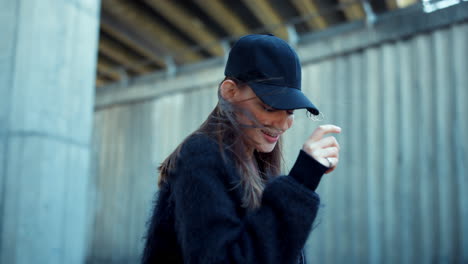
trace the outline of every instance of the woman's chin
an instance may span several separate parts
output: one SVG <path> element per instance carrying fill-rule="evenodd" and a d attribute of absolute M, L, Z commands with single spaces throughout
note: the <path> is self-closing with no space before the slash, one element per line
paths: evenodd
<path fill-rule="evenodd" d="M 276 143 L 272 143 L 274 144 L 262 144 L 256 147 L 257 152 L 265 153 L 269 153 L 273 151 L 273 150 L 276 145 Z"/>

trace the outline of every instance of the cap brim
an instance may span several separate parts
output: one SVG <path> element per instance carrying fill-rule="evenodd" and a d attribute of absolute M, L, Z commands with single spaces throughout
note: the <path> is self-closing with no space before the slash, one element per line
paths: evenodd
<path fill-rule="evenodd" d="M 269 84 L 254 82 L 248 82 L 249 85 L 262 102 L 273 108 L 283 110 L 306 109 L 314 115 L 319 115 L 319 110 L 315 106 L 305 95 L 301 90 L 287 87 L 283 87 Z"/>

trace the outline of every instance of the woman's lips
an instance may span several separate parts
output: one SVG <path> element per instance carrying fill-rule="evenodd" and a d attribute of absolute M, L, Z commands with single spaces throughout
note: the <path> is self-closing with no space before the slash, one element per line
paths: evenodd
<path fill-rule="evenodd" d="M 264 137 L 267 141 L 267 142 L 272 143 L 274 143 L 278 141 L 280 135 L 278 134 L 274 134 L 261 130 L 262 133 Z"/>

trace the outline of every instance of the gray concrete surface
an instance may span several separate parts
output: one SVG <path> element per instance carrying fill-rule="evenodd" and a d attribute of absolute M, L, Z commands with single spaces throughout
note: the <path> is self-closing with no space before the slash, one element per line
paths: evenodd
<path fill-rule="evenodd" d="M 0 7 L 0 207 L 0 263 L 85 263 L 86 239 L 90 216 L 87 204 L 89 174 L 90 140 L 92 127 L 99 16 L 99 1 L 82 0 L 68 1 L 59 0 L 53 1 L 26 0 L 12 1 L 0 0 Z"/>

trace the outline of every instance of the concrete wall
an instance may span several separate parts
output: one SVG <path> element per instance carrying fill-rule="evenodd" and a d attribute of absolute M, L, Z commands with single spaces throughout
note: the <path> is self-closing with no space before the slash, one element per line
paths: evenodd
<path fill-rule="evenodd" d="M 362 22 L 335 29 L 335 35 L 328 32 L 300 41 L 298 50 L 303 63 L 303 90 L 318 106 L 324 114 L 321 121 L 312 121 L 299 111 L 293 128 L 286 134 L 285 157 L 289 168 L 303 142 L 318 125 L 328 123 L 340 125 L 344 131 L 338 137 L 342 147 L 340 168 L 324 178 L 318 190 L 324 204 L 318 219 L 319 224 L 311 234 L 307 246 L 309 263 L 468 263 L 468 201 L 467 188 L 468 108 L 467 99 L 468 75 L 468 2 L 458 6 L 429 14 L 423 14 L 417 9 L 402 10 L 379 19 L 373 28 L 362 27 Z M 142 238 L 157 180 L 156 167 L 184 137 L 198 126 L 216 104 L 216 88 L 222 77 L 222 63 L 170 78 L 159 75 L 135 81 L 130 87 L 108 87 L 98 92 L 96 101 L 94 145 L 95 153 L 96 215 L 88 263 L 121 263 L 136 262 L 142 249 Z"/>
<path fill-rule="evenodd" d="M 0 1 L 0 185 L 0 263 L 83 263 L 85 258 L 87 230 L 90 218 L 87 211 L 89 172 L 90 144 L 92 127 L 99 14 L 99 1 L 52 1 L 22 0 L 18 1 Z"/>

